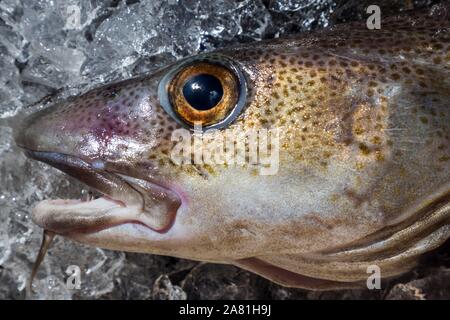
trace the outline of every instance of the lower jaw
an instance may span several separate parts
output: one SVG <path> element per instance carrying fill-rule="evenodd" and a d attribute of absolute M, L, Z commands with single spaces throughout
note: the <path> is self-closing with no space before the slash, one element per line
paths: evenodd
<path fill-rule="evenodd" d="M 74 232 L 63 235 L 64 237 L 86 245 L 112 250 L 131 252 L 167 255 L 172 255 L 174 248 L 171 244 L 173 240 L 170 233 L 161 233 L 155 232 L 146 226 L 131 221 L 116 225 L 93 232 Z"/>
<path fill-rule="evenodd" d="M 133 220 L 132 217 L 139 212 L 138 207 L 128 206 L 106 197 L 102 197 L 89 201 L 64 199 L 48 200 L 41 201 L 33 210 L 32 214 L 32 218 L 35 223 L 45 229 L 64 236 L 75 233 L 91 233 Z"/>

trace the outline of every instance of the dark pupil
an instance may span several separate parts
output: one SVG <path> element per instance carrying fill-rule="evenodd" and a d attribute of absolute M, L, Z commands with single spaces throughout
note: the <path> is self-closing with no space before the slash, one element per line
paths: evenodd
<path fill-rule="evenodd" d="M 223 95 L 223 90 L 221 82 L 215 77 L 211 75 L 207 74 L 200 74 L 190 78 L 184 85 L 183 90 L 183 94 L 186 100 L 194 109 L 199 110 L 208 110 L 216 106 L 221 99 Z"/>

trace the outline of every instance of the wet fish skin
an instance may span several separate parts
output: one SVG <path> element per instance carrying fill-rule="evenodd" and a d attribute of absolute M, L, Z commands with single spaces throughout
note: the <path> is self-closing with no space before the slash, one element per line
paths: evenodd
<path fill-rule="evenodd" d="M 87 244 L 114 249 L 168 255 L 204 261 L 235 264 L 285 285 L 319 289 L 337 288 L 356 285 L 366 280 L 368 265 L 378 265 L 384 277 L 393 276 L 411 269 L 420 255 L 441 245 L 450 235 L 449 215 L 450 165 L 450 67 L 448 6 L 440 5 L 425 13 L 404 15 L 383 20 L 382 30 L 367 30 L 364 23 L 349 24 L 288 39 L 272 40 L 220 50 L 215 52 L 234 61 L 246 77 L 248 97 L 244 111 L 232 125 L 220 130 L 221 134 L 264 128 L 281 128 L 279 173 L 273 176 L 257 175 L 252 168 L 217 165 L 178 166 L 171 161 L 170 152 L 176 143 L 171 140 L 171 132 L 182 127 L 160 107 L 157 92 L 159 81 L 174 66 L 169 66 L 153 74 L 104 86 L 32 115 L 17 133 L 17 144 L 32 151 L 60 153 L 76 157 L 90 164 L 100 160 L 104 171 L 149 182 L 172 192 L 168 197 L 179 204 L 175 216 L 163 210 L 143 209 L 133 200 L 137 209 L 126 215 L 122 209 L 107 213 L 117 221 L 142 221 L 145 214 L 147 228 L 134 224 L 109 224 L 93 215 L 90 222 L 99 226 L 91 232 L 64 232 L 65 236 Z M 48 210 L 48 206 L 39 205 L 34 211 L 34 221 L 46 229 L 57 216 L 59 224 L 76 226 L 88 213 Z M 119 182 L 120 190 L 113 188 L 105 193 L 129 203 L 130 186 Z M 140 193 L 143 198 L 155 186 L 142 186 Z"/>

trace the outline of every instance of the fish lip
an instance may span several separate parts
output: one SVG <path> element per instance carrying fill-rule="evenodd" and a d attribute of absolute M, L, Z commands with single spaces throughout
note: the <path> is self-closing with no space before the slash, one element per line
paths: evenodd
<path fill-rule="evenodd" d="M 113 179 L 120 182 L 122 187 L 126 187 L 128 191 L 134 195 L 131 200 L 131 204 L 135 206 L 139 205 L 142 212 L 143 203 L 145 197 L 139 189 L 134 187 L 130 182 L 125 180 L 126 175 L 116 172 L 112 172 L 102 169 L 97 169 L 92 167 L 91 163 L 85 161 L 78 157 L 57 152 L 49 151 L 38 151 L 20 146 L 24 151 L 25 155 L 30 158 L 47 164 L 73 177 L 88 187 L 94 189 L 103 195 L 102 199 L 108 200 L 120 206 L 125 208 L 130 205 L 129 201 L 112 196 L 104 182 Z M 164 190 L 176 195 L 180 204 L 173 212 L 168 212 L 170 219 L 162 228 L 156 228 L 136 219 L 129 218 L 120 220 L 115 219 L 107 220 L 97 225 L 92 225 L 77 227 L 73 227 L 68 230 L 64 230 L 60 228 L 46 228 L 50 225 L 33 221 L 45 229 L 52 231 L 57 234 L 69 237 L 97 232 L 124 224 L 137 224 L 145 227 L 155 232 L 163 234 L 170 230 L 174 223 L 176 218 L 176 212 L 181 203 L 181 200 L 177 193 L 154 181 L 147 182 L 156 186 L 159 191 Z M 61 200 L 64 201 L 73 201 L 70 203 L 81 203 L 84 201 L 78 200 Z M 45 200 L 40 203 L 46 202 L 53 202 L 56 200 Z M 82 179 L 76 174 L 82 174 Z"/>
<path fill-rule="evenodd" d="M 173 223 L 169 225 L 163 229 L 155 229 L 140 221 L 134 220 L 126 220 L 116 223 L 105 224 L 102 226 L 96 227 L 80 228 L 76 228 L 64 233 L 60 233 L 58 234 L 69 238 L 73 238 L 94 233 L 98 232 L 118 226 L 127 224 L 140 225 L 152 231 L 162 234 L 167 233 L 170 229 L 172 227 Z"/>
<path fill-rule="evenodd" d="M 115 174 L 106 171 L 93 168 L 89 162 L 85 161 L 78 157 L 57 152 L 49 151 L 38 151 L 22 147 L 26 156 L 30 158 L 47 164 L 73 177 L 87 186 L 103 194 L 103 195 L 119 201 L 125 206 L 125 201 L 121 201 L 113 196 L 107 189 L 107 185 L 102 183 L 119 177 Z M 133 191 L 138 192 L 138 191 L 133 189 Z M 131 190 L 132 188 L 127 184 Z"/>

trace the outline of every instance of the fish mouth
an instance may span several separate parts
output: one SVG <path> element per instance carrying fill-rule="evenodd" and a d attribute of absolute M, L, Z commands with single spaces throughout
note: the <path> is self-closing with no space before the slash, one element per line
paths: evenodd
<path fill-rule="evenodd" d="M 45 229 L 64 236 L 75 236 L 79 234 L 93 233 L 123 224 L 136 224 L 141 225 L 159 233 L 166 233 L 174 223 L 177 211 L 181 204 L 181 200 L 177 193 L 157 183 L 133 177 L 117 172 L 106 170 L 103 162 L 86 161 L 75 156 L 54 152 L 35 151 L 25 148 L 25 154 L 30 158 L 46 163 L 75 178 L 97 193 L 100 197 L 90 197 L 83 199 L 64 199 L 44 200 L 38 203 L 32 212 L 32 220 L 38 225 Z"/>

